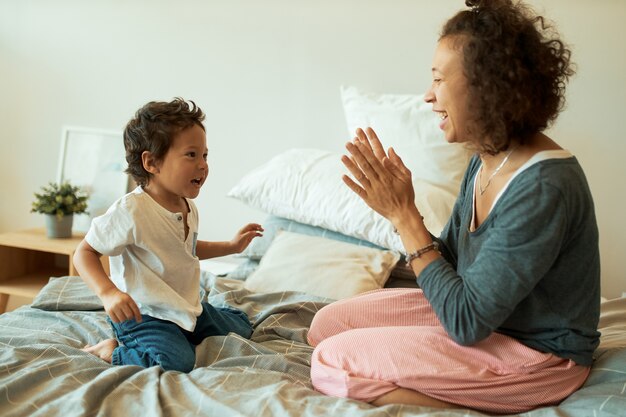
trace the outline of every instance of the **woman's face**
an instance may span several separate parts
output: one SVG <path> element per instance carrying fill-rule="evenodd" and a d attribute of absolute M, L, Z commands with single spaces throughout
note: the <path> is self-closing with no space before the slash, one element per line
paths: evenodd
<path fill-rule="evenodd" d="M 438 43 L 433 60 L 432 71 L 433 83 L 425 95 L 425 101 L 433 105 L 433 110 L 440 115 L 441 119 L 439 126 L 444 132 L 446 140 L 450 143 L 468 141 L 468 127 L 469 121 L 467 81 L 463 71 L 462 60 L 462 51 L 461 40 L 449 38 L 443 38 Z"/>

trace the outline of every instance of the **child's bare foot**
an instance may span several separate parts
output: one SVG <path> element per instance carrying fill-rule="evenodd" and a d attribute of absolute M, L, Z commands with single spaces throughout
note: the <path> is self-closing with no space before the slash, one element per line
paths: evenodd
<path fill-rule="evenodd" d="M 114 350 L 118 345 L 117 339 L 111 338 L 102 341 L 95 345 L 86 345 L 82 350 L 97 356 L 110 364 L 112 360 L 112 354 Z"/>

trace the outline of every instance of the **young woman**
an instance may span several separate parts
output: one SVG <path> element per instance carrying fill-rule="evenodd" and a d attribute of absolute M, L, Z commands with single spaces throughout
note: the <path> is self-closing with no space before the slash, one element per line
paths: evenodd
<path fill-rule="evenodd" d="M 441 117 L 440 126 L 448 142 L 463 142 L 477 152 L 468 166 L 452 216 L 438 239 L 427 231 L 415 201 L 410 172 L 392 148 L 385 152 L 373 129 L 359 130 L 342 160 L 355 179 L 344 175 L 344 182 L 376 211 L 391 221 L 400 235 L 420 289 L 395 289 L 375 291 L 328 305 L 315 316 L 307 339 L 315 348 L 312 360 L 312 382 L 323 393 L 366 401 L 378 405 L 393 403 L 472 408 L 488 412 L 513 413 L 558 403 L 584 384 L 598 341 L 600 270 L 597 227 L 592 198 L 583 172 L 576 158 L 543 133 L 563 108 L 565 83 L 572 74 L 570 52 L 546 22 L 521 3 L 504 0 L 466 1 L 471 9 L 458 13 L 445 24 L 432 63 L 433 82 L 425 97 Z"/>

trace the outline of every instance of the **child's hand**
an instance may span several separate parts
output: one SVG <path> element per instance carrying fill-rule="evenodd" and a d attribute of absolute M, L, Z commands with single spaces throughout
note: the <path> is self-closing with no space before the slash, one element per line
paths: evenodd
<path fill-rule="evenodd" d="M 141 314 L 139 309 L 132 297 L 115 287 L 100 296 L 106 312 L 114 323 L 119 323 L 128 320 L 133 319 L 138 322 L 141 322 Z"/>
<path fill-rule="evenodd" d="M 250 243 L 255 237 L 262 236 L 262 233 L 264 230 L 261 225 L 253 223 L 248 224 L 238 231 L 235 237 L 230 242 L 232 246 L 235 253 L 239 253 L 243 251 Z"/>

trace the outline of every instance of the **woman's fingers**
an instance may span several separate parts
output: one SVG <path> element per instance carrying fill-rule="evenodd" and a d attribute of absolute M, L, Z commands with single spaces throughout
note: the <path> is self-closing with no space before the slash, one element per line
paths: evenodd
<path fill-rule="evenodd" d="M 388 152 L 389 154 L 389 159 L 393 166 L 397 168 L 400 173 L 405 176 L 411 176 L 411 172 L 406 166 L 403 162 L 399 155 L 398 155 L 392 147 L 390 147 Z"/>
<path fill-rule="evenodd" d="M 342 162 L 358 182 L 364 186 L 369 187 L 370 183 L 366 176 L 353 159 L 349 157 L 344 155 L 341 159 Z"/>
<path fill-rule="evenodd" d="M 366 133 L 369 140 L 369 143 L 374 154 L 380 162 L 387 156 L 381 143 L 377 135 L 374 130 L 370 127 L 366 128 Z"/>
<path fill-rule="evenodd" d="M 372 149 L 367 136 L 364 130 L 360 128 L 357 128 L 356 132 L 356 136 L 353 141 L 356 145 L 357 142 L 361 142 L 371 149 Z"/>
<path fill-rule="evenodd" d="M 371 150 L 367 149 L 367 145 L 364 144 L 357 140 L 356 143 L 347 142 L 346 148 L 351 155 L 351 159 L 353 162 L 359 169 L 363 173 L 366 178 L 372 180 L 377 178 L 376 170 L 371 164 L 371 160 L 375 160 L 373 161 L 376 162 Z M 353 172 L 353 174 L 359 181 L 362 179 Z M 373 155 L 370 159 L 366 158 L 366 154 Z"/>
<path fill-rule="evenodd" d="M 371 127 L 367 127 L 365 131 L 359 127 L 356 132 L 355 143 L 358 141 L 364 144 L 376 157 L 380 162 L 387 156 L 383 147 L 377 135 Z"/>
<path fill-rule="evenodd" d="M 392 177 L 397 177 L 400 175 L 396 171 L 401 169 L 390 163 L 381 143 L 373 129 L 368 128 L 367 132 L 361 129 L 357 129 L 354 141 L 346 143 L 346 148 L 349 152 L 350 156 L 343 156 L 342 161 L 356 180 L 362 186 L 364 193 L 378 182 L 386 187 L 392 181 Z M 400 160 L 396 153 L 396 158 Z"/>
<path fill-rule="evenodd" d="M 360 186 L 354 182 L 351 178 L 346 175 L 342 175 L 342 179 L 347 186 L 359 196 L 364 200 L 367 196 L 367 192 Z"/>
<path fill-rule="evenodd" d="M 382 179 L 387 175 L 386 170 L 383 166 L 382 162 L 386 157 L 386 156 L 381 159 L 377 158 L 370 147 L 362 142 L 357 142 L 356 147 L 359 153 L 354 155 L 357 162 L 364 172 L 369 178 L 380 178 Z"/>

